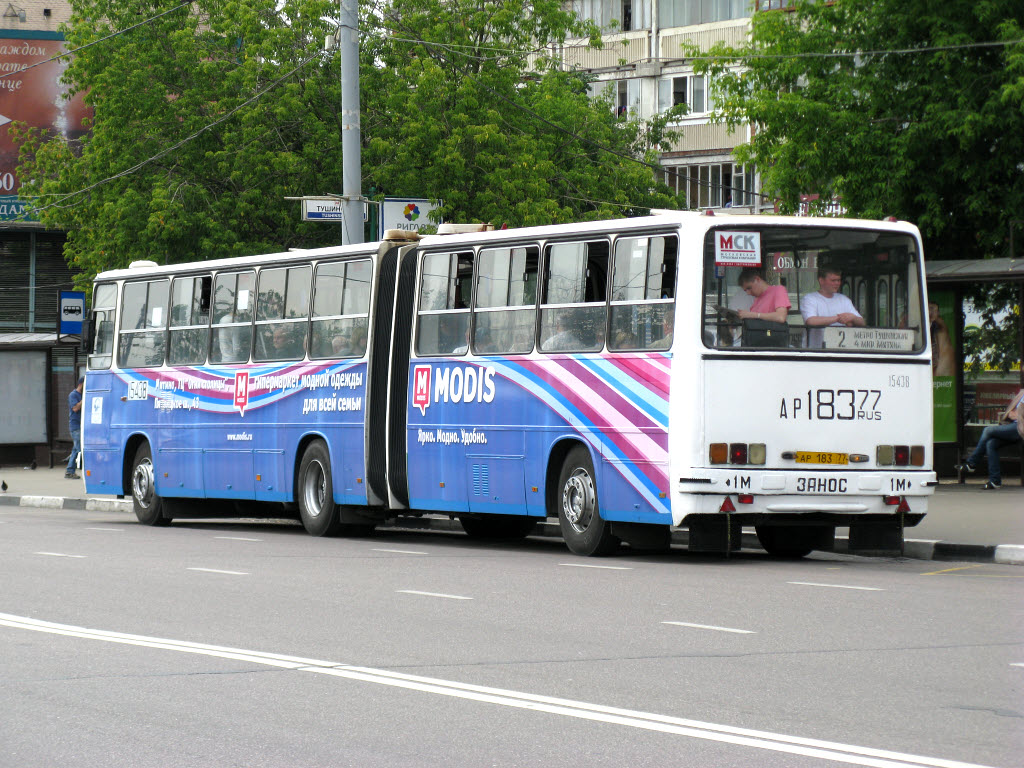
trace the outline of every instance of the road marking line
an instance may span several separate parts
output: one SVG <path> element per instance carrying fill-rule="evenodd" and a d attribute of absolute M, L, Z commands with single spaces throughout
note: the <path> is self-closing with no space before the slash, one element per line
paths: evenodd
<path fill-rule="evenodd" d="M 925 576 L 932 575 L 938 575 L 951 572 L 982 567 L 983 564 L 975 564 L 966 566 L 956 567 L 920 574 Z"/>
<path fill-rule="evenodd" d="M 412 590 L 396 590 L 396 592 L 415 595 L 435 597 L 462 600 L 472 600 L 472 597 L 461 596 L 441 593 L 436 593 Z"/>
<path fill-rule="evenodd" d="M 186 570 L 203 572 L 224 574 L 231 575 L 250 575 L 246 572 L 242 572 L 198 567 L 191 567 Z"/>
<path fill-rule="evenodd" d="M 1019 667 L 1024 667 L 1024 663 L 1012 663 L 1009 665 Z"/>
<path fill-rule="evenodd" d="M 243 661 L 303 672 L 310 672 L 529 710 L 742 746 L 878 768 L 986 768 L 975 764 L 756 730 L 507 690 L 305 658 L 176 640 L 119 633 L 60 624 L 0 613 L 0 625 L 18 629 Z"/>
<path fill-rule="evenodd" d="M 73 558 L 81 559 L 87 557 L 83 555 L 68 554 L 52 552 L 36 552 L 33 554 L 48 556 L 60 557 Z"/>
<path fill-rule="evenodd" d="M 425 555 L 429 554 L 428 552 L 405 550 L 395 549 L 391 549 L 375 548 L 371 550 L 374 551 L 388 553 L 408 554 L 419 555 Z"/>
<path fill-rule="evenodd" d="M 559 563 L 558 565 L 566 567 L 589 568 L 598 569 L 621 570 L 632 570 L 633 568 L 629 567 L 615 566 L 569 563 Z"/>
<path fill-rule="evenodd" d="M 215 536 L 214 539 L 234 540 L 243 541 L 258 542 L 262 542 L 262 539 L 248 537 L 226 536 Z"/>
<path fill-rule="evenodd" d="M 112 528 L 108 527 L 87 527 L 86 530 L 102 531 L 119 532 L 123 532 L 125 529 Z"/>
<path fill-rule="evenodd" d="M 694 628 L 721 631 L 733 633 L 752 634 L 756 633 L 756 631 L 745 630 L 711 625 L 707 625 L 674 621 L 662 621 L 661 624 L 673 625 Z"/>
<path fill-rule="evenodd" d="M 818 583 L 794 581 L 789 581 L 788 584 L 821 587 L 835 588 L 856 590 L 869 591 L 885 591 L 884 589 L 880 588 L 858 586 L 834 584 Z"/>

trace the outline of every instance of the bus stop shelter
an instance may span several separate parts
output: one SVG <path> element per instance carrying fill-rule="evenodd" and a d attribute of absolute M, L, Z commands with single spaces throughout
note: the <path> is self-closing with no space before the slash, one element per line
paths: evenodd
<path fill-rule="evenodd" d="M 1017 389 L 1024 388 L 1024 372 L 1021 367 L 1024 350 L 1024 259 L 1001 258 L 981 260 L 958 260 L 925 262 L 930 304 L 937 305 L 942 322 L 939 327 L 932 323 L 935 422 L 934 453 L 936 470 L 940 476 L 953 477 L 956 473 L 953 467 L 963 459 L 975 444 L 984 426 L 995 422 Z M 1009 373 L 997 371 L 965 371 L 965 331 L 967 318 L 964 305 L 968 289 L 979 283 L 1009 283 L 1014 287 L 1015 341 L 1017 363 Z M 1024 447 L 1002 450 L 1004 480 L 1020 476 L 1024 485 Z M 935 334 L 944 332 L 942 326 L 948 331 L 952 358 L 947 366 L 941 359 L 942 353 Z"/>

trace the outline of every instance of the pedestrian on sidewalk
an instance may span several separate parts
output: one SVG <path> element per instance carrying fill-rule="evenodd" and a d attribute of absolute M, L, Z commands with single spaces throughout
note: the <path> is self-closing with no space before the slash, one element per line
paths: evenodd
<path fill-rule="evenodd" d="M 999 416 L 999 423 L 985 427 L 974 450 L 963 463 L 954 466 L 958 473 L 973 472 L 983 457 L 987 455 L 989 474 L 988 482 L 982 487 L 989 490 L 1001 488 L 1001 476 L 999 450 L 1005 446 L 1017 444 L 1023 438 L 1017 424 L 1024 400 L 1024 388 L 1014 396 L 1007 409 Z"/>
<path fill-rule="evenodd" d="M 65 478 L 72 479 L 81 479 L 76 471 L 78 457 L 81 450 L 81 412 L 83 401 L 84 376 L 80 376 L 76 386 L 68 395 L 69 415 L 69 428 L 73 443 L 72 452 L 66 470 Z"/>

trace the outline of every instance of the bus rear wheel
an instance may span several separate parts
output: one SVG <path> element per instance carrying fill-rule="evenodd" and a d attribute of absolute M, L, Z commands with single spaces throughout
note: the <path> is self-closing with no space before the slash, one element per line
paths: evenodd
<path fill-rule="evenodd" d="M 149 442 L 143 442 L 137 449 L 132 465 L 131 478 L 131 488 L 134 511 L 139 522 L 146 525 L 161 527 L 171 524 L 171 518 L 164 516 L 164 506 L 163 499 L 155 492 L 155 474 Z"/>
<path fill-rule="evenodd" d="M 525 538 L 534 530 L 538 518 L 516 515 L 479 515 L 464 514 L 459 516 L 459 521 L 467 535 L 472 538 L 484 540 L 515 540 Z"/>
<path fill-rule="evenodd" d="M 814 528 L 806 527 L 780 526 L 755 526 L 755 530 L 758 540 L 767 553 L 775 557 L 791 559 L 803 558 L 813 550 L 818 537 L 817 533 Z"/>
<path fill-rule="evenodd" d="M 587 556 L 597 556 L 610 554 L 618 548 L 620 540 L 611 534 L 611 525 L 601 518 L 593 466 L 588 450 L 584 446 L 578 445 L 568 453 L 560 475 L 556 502 L 560 527 L 564 541 L 572 553 Z"/>
<path fill-rule="evenodd" d="M 310 444 L 303 455 L 300 465 L 297 486 L 298 504 L 302 525 L 309 534 L 315 536 L 334 536 L 340 531 L 340 520 L 333 496 L 333 486 L 329 453 L 326 444 L 319 439 Z"/>

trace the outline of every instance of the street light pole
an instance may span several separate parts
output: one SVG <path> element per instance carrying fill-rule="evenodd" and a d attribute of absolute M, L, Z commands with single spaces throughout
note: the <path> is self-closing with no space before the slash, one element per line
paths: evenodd
<path fill-rule="evenodd" d="M 340 16 L 339 41 L 341 64 L 342 149 L 343 153 L 343 244 L 363 243 L 363 210 L 361 190 L 361 147 L 358 18 L 358 0 L 340 0 Z"/>

